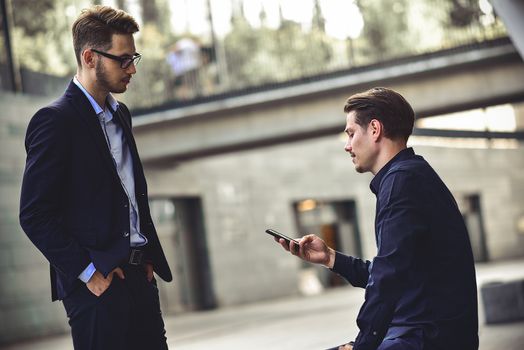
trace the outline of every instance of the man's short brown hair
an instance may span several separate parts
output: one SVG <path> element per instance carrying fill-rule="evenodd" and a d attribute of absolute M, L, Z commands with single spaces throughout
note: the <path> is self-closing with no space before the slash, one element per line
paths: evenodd
<path fill-rule="evenodd" d="M 107 6 L 96 5 L 90 8 L 82 10 L 79 16 L 72 26 L 73 42 L 76 59 L 79 66 L 81 66 L 81 54 L 84 49 L 88 47 L 100 50 L 110 50 L 112 43 L 112 34 L 134 34 L 139 30 L 139 26 L 133 17 L 124 11 Z"/>
<path fill-rule="evenodd" d="M 385 136 L 391 139 L 402 139 L 407 140 L 413 130 L 415 115 L 413 110 L 409 103 L 398 93 L 390 89 L 381 87 L 376 87 L 364 92 L 353 95 L 348 98 L 344 107 L 344 112 L 348 113 L 355 110 L 355 122 L 362 127 L 366 129 L 371 119 L 377 119 L 383 124 L 384 128 Z"/>

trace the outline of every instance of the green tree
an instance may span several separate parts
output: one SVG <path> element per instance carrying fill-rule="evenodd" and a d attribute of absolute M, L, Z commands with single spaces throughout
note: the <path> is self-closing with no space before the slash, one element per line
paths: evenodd
<path fill-rule="evenodd" d="M 313 13 L 312 24 L 313 28 L 315 28 L 323 32 L 325 32 L 325 19 L 323 15 L 319 0 L 315 0 L 314 4 Z"/>
<path fill-rule="evenodd" d="M 274 35 L 277 37 L 277 45 L 273 48 L 275 56 L 280 53 L 281 66 L 288 78 L 299 78 L 305 76 L 317 74 L 324 72 L 332 59 L 332 47 L 330 42 L 323 29 L 319 27 L 313 27 L 311 31 L 304 32 L 300 24 L 290 21 L 284 21 Z"/>
<path fill-rule="evenodd" d="M 142 19 L 144 24 L 154 23 L 158 22 L 159 18 L 159 12 L 157 6 L 156 0 L 140 0 L 140 2 L 142 13 Z"/>
<path fill-rule="evenodd" d="M 232 18 L 232 31 L 225 37 L 224 42 L 228 64 L 231 84 L 234 88 L 288 80 L 316 74 L 330 64 L 332 56 L 332 48 L 325 34 L 317 28 L 305 33 L 299 23 L 282 18 L 280 27 L 276 29 L 264 27 L 257 29 L 253 28 L 246 19 L 237 15 Z"/>
<path fill-rule="evenodd" d="M 229 69 L 229 80 L 232 88 L 237 88 L 259 81 L 264 80 L 264 72 L 259 70 L 257 66 L 253 61 L 260 49 L 261 41 L 261 33 L 254 29 L 247 21 L 244 17 L 234 14 L 231 19 L 232 29 L 226 36 L 223 43 L 225 48 L 226 59 Z"/>
<path fill-rule="evenodd" d="M 407 49 L 412 43 L 408 34 L 408 11 L 409 1 L 405 0 L 358 0 L 358 4 L 364 20 L 364 26 L 360 41 L 365 41 L 366 45 L 362 47 L 362 55 L 371 61 L 382 60 L 399 55 Z"/>
<path fill-rule="evenodd" d="M 168 0 L 140 0 L 142 20 L 144 26 L 151 25 L 156 26 L 159 31 L 163 32 L 167 35 L 171 34 L 170 27 L 171 29 L 170 21 L 171 15 Z"/>
<path fill-rule="evenodd" d="M 456 27 L 465 27 L 479 22 L 480 17 L 482 13 L 480 9 L 478 0 L 451 0 L 451 6 L 449 12 L 449 16 L 450 24 Z"/>
<path fill-rule="evenodd" d="M 40 1 L 22 0 L 12 0 L 14 18 L 13 39 L 13 47 L 20 66 L 29 70 L 61 76 L 71 73 L 75 69 L 76 65 L 72 48 L 70 24 L 72 19 L 68 17 L 66 10 L 71 4 L 71 0 L 44 0 Z"/>
<path fill-rule="evenodd" d="M 122 10 L 127 11 L 127 1 L 125 0 L 117 0 L 116 3 L 117 8 Z"/>

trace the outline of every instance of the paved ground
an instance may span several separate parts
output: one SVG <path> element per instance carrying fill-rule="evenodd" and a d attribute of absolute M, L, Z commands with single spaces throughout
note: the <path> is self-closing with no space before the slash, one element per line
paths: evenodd
<path fill-rule="evenodd" d="M 363 291 L 350 287 L 340 287 L 315 296 L 288 298 L 205 312 L 191 313 L 166 318 L 166 327 L 170 348 L 183 350 L 210 349 L 232 350 L 245 348 L 266 350 L 303 349 L 323 349 L 352 339 L 358 332 L 354 321 L 363 299 Z M 524 350 L 524 322 L 511 323 L 499 325 L 485 325 L 482 305 L 480 311 L 480 350 Z M 501 281 L 524 277 L 524 260 L 476 265 L 479 284 L 489 281 Z M 68 335 L 15 344 L 2 348 L 6 350 L 58 350 L 73 349 Z"/>

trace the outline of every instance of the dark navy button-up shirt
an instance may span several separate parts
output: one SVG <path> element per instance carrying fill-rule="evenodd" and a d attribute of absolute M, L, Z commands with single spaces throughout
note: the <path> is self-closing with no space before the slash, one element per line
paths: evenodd
<path fill-rule="evenodd" d="M 356 338 L 354 350 L 376 349 L 384 339 L 392 339 L 412 332 L 422 334 L 426 349 L 458 349 L 463 350 L 478 349 L 477 293 L 473 257 L 468 235 L 462 216 L 452 195 L 440 178 L 427 162 L 409 147 L 401 151 L 382 168 L 371 181 L 370 188 L 377 198 L 376 207 L 375 230 L 377 249 L 377 255 L 371 262 L 337 253 L 333 270 L 347 279 L 352 285 L 366 288 L 365 301 L 356 320 L 361 333 Z"/>

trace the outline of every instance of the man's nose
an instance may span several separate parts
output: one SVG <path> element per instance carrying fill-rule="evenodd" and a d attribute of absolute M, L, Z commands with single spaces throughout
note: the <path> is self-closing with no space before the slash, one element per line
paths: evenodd
<path fill-rule="evenodd" d="M 134 62 L 132 63 L 131 63 L 129 67 L 127 69 L 127 73 L 130 74 L 135 74 L 136 72 L 136 67 Z"/>
<path fill-rule="evenodd" d="M 352 149 L 352 148 L 349 141 L 345 144 L 344 149 L 345 151 L 349 153 L 351 153 Z"/>

